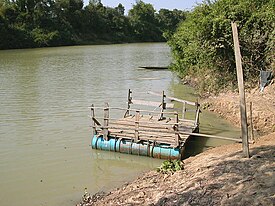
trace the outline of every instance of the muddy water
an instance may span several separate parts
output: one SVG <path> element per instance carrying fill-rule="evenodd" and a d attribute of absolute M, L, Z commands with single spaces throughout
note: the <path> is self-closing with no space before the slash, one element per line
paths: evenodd
<path fill-rule="evenodd" d="M 41 205 L 45 206 L 72 205 L 79 201 L 85 187 L 92 193 L 122 185 L 126 181 L 131 180 L 142 172 L 154 168 L 159 165 L 162 161 L 148 158 L 92 150 L 89 146 L 91 135 L 88 106 L 92 104 L 101 105 L 105 102 L 109 102 L 113 106 L 120 106 L 124 103 L 127 96 L 127 90 L 131 88 L 137 91 L 159 91 L 166 90 L 168 94 L 193 100 L 196 98 L 193 90 L 180 84 L 176 76 L 168 71 L 144 70 L 136 69 L 140 66 L 167 66 L 171 61 L 169 48 L 165 44 L 156 43 L 154 44 L 134 44 L 95 46 L 83 46 L 37 49 L 0 51 L 0 183 L 0 201 L 2 206 L 15 205 Z M 239 133 L 226 122 L 209 113 L 202 113 L 202 119 L 201 130 L 219 135 L 235 136 Z M 213 145 L 221 143 L 211 140 L 206 140 L 204 145 Z"/>
<path fill-rule="evenodd" d="M 200 117 L 200 121 L 199 132 L 205 134 L 209 134 L 217 136 L 225 137 L 240 138 L 240 129 L 235 127 L 230 124 L 225 120 L 221 118 L 214 113 L 201 109 Z M 215 147 L 221 145 L 227 144 L 231 144 L 233 142 L 226 140 L 211 138 L 200 137 L 192 136 L 186 146 L 186 156 L 194 155 L 204 151 L 212 147 Z M 187 99 L 191 101 L 200 101 L 196 92 L 193 88 L 191 88 L 179 83 L 177 78 L 173 84 L 170 84 L 170 90 L 173 91 L 173 95 L 183 99 Z"/>

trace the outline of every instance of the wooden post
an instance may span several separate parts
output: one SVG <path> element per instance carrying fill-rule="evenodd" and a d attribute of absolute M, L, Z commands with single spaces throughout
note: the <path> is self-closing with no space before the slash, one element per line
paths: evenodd
<path fill-rule="evenodd" d="M 186 102 L 183 103 L 182 115 L 182 119 L 185 119 L 186 107 Z"/>
<path fill-rule="evenodd" d="M 166 96 L 164 90 L 162 93 L 162 106 L 163 112 L 166 108 L 166 104 L 165 100 Z"/>
<path fill-rule="evenodd" d="M 135 142 L 138 142 L 139 140 L 139 126 L 140 112 L 138 111 L 136 111 L 135 122 Z"/>
<path fill-rule="evenodd" d="M 107 103 L 105 103 L 104 114 L 104 121 L 103 126 L 104 126 L 103 130 L 103 134 L 104 140 L 106 140 L 107 142 L 108 138 L 109 130 L 108 132 L 109 117 L 109 104 Z"/>
<path fill-rule="evenodd" d="M 92 134 L 93 138 L 96 133 L 96 128 L 94 119 L 95 117 L 94 104 L 92 104 L 91 107 L 91 113 L 92 127 Z"/>
<path fill-rule="evenodd" d="M 254 136 L 253 123 L 252 108 L 252 102 L 250 102 L 250 133 L 251 131 L 250 140 L 253 141 L 254 141 Z"/>
<path fill-rule="evenodd" d="M 198 101 L 197 99 L 196 106 L 196 110 L 195 123 L 196 125 L 194 126 L 198 127 L 199 125 L 199 118 L 200 110 Z"/>
<path fill-rule="evenodd" d="M 174 124 L 175 139 L 175 147 L 178 147 L 179 145 L 179 137 L 178 122 L 179 122 L 178 113 L 175 113 L 174 116 L 175 120 L 174 118 L 175 126 Z"/>
<path fill-rule="evenodd" d="M 248 158 L 249 158 L 249 152 L 248 137 L 247 118 L 246 108 L 245 95 L 244 87 L 243 74 L 241 58 L 241 55 L 239 43 L 237 26 L 235 22 L 231 22 L 233 34 L 234 47 L 236 63 L 237 73 L 238 83 L 240 99 L 240 107 L 241 121 L 242 141 L 243 154 Z"/>
<path fill-rule="evenodd" d="M 162 95 L 161 106 L 160 117 L 159 115 L 159 120 L 162 120 L 163 118 L 163 113 L 166 105 L 165 104 L 165 95 L 163 90 Z"/>
<path fill-rule="evenodd" d="M 130 105 L 132 102 L 132 97 L 131 96 L 132 92 L 129 88 L 128 93 L 127 106 L 127 110 L 124 115 L 124 118 L 128 116 L 129 116 L 130 112 L 129 113 Z"/>

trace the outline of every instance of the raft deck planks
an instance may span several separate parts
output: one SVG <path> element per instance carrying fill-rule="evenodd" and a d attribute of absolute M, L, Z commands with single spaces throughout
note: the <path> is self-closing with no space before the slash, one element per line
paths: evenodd
<path fill-rule="evenodd" d="M 174 147 L 181 145 L 185 143 L 189 136 L 190 135 L 180 134 L 180 131 L 182 131 L 191 133 L 197 128 L 190 122 L 179 121 L 177 124 L 179 133 L 177 134 L 175 132 L 175 124 L 174 119 L 169 118 L 160 120 L 159 121 L 157 117 L 153 117 L 149 115 L 144 115 L 140 116 L 138 122 L 136 117 L 131 115 L 120 119 L 114 122 L 110 122 L 108 126 L 108 135 L 113 137 L 131 139 L 135 141 L 147 141 L 154 142 L 157 144 L 167 144 Z M 177 141 L 177 136 L 179 138 Z M 177 144 L 176 142 L 180 142 Z"/>
<path fill-rule="evenodd" d="M 172 97 L 168 97 L 163 92 L 160 94 L 153 92 L 146 92 L 149 94 L 162 97 L 160 102 L 150 101 L 142 99 L 133 99 L 131 90 L 129 90 L 128 95 L 127 107 L 125 112 L 125 109 L 126 108 L 110 107 L 106 102 L 105 107 L 97 107 L 91 106 L 91 115 L 93 131 L 97 138 L 103 137 L 104 141 L 124 140 L 132 143 L 143 145 L 144 144 L 148 145 L 148 151 L 151 146 L 158 145 L 161 147 L 178 149 L 180 150 L 168 150 L 171 151 L 183 151 L 186 142 L 192 133 L 197 131 L 199 126 L 199 104 L 196 102 L 191 102 Z M 110 118 L 110 110 L 120 110 L 124 111 L 124 117 L 119 119 L 115 118 Z M 166 103 L 166 99 L 182 104 L 182 109 L 179 113 L 174 107 L 174 103 Z M 137 108 L 131 108 L 131 105 L 137 105 L 148 106 L 155 109 L 148 110 Z M 103 118 L 95 116 L 95 109 L 104 109 Z M 195 119 L 186 119 L 186 112 L 192 112 Z M 112 145 L 111 151 L 121 150 L 114 145 Z M 94 147 L 97 148 L 97 142 L 95 138 Z M 105 147 L 105 143 L 103 141 L 100 146 Z M 196 109 L 190 109 L 186 106 L 188 105 Z"/>

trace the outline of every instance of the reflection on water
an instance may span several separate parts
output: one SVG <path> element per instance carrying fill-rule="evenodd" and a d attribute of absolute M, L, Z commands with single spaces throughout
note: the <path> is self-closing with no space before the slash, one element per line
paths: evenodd
<path fill-rule="evenodd" d="M 177 77 L 167 70 L 139 70 L 138 66 L 167 66 L 170 62 L 170 52 L 168 47 L 162 43 L 148 44 L 127 44 L 119 45 L 85 46 L 0 51 L 0 179 L 1 183 L 0 192 L 1 205 L 21 205 L 23 200 L 25 205 L 74 205 L 80 198 L 86 186 L 91 194 L 101 190 L 107 190 L 121 185 L 126 181 L 133 179 L 141 172 L 160 166 L 161 160 L 94 150 L 89 147 L 91 135 L 88 106 L 92 104 L 103 106 L 104 102 L 108 102 L 113 106 L 123 106 L 127 97 L 129 87 L 135 91 L 168 91 L 168 95 L 194 100 L 193 90 L 180 84 Z M 211 114 L 203 113 L 202 118 L 201 131 L 222 135 L 235 136 L 235 129 Z"/>

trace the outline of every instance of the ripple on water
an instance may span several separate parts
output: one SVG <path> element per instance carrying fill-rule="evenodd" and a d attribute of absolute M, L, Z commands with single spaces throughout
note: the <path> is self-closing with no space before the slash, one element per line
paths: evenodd
<path fill-rule="evenodd" d="M 191 100 L 195 98 L 190 89 L 180 85 L 177 77 L 168 71 L 158 71 L 138 70 L 138 66 L 167 66 L 170 62 L 170 50 L 166 44 L 161 43 L 135 44 L 66 47 L 20 50 L 0 51 L 0 165 L 0 183 L 5 186 L 0 188 L 1 205 L 20 205 L 24 199 L 24 205 L 46 205 L 55 206 L 72 204 L 71 200 L 77 202 L 81 196 L 85 187 L 92 193 L 121 185 L 125 181 L 133 178 L 142 171 L 151 169 L 159 165 L 161 161 L 149 158 L 91 150 L 89 146 L 91 135 L 88 106 L 92 103 L 100 107 L 107 101 L 113 106 L 122 106 L 126 100 L 129 87 L 135 91 L 166 91 L 171 95 L 186 98 Z M 121 115 L 116 112 L 115 116 Z"/>

